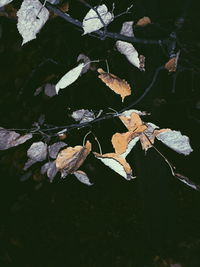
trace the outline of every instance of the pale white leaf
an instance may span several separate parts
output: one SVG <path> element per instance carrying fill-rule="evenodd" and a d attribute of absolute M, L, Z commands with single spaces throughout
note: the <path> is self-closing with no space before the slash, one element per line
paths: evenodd
<path fill-rule="evenodd" d="M 61 148 L 66 147 L 67 145 L 66 143 L 59 141 L 61 142 L 57 142 L 49 146 L 48 147 L 49 156 L 53 159 L 57 159 L 56 158 Z"/>
<path fill-rule="evenodd" d="M 19 134 L 14 131 L 7 130 L 3 128 L 0 128 L 0 150 L 5 150 L 9 148 L 17 146 L 21 144 L 22 144 L 28 140 L 32 138 L 32 133 L 20 136 L 20 134 Z"/>
<path fill-rule="evenodd" d="M 140 61 L 139 56 L 137 51 L 132 44 L 124 41 L 117 41 L 116 44 L 117 49 L 121 54 L 125 55 L 129 62 L 135 66 L 135 67 L 140 68 Z M 120 32 L 122 34 L 129 37 L 134 37 L 133 28 L 133 21 L 128 21 L 123 23 L 122 28 Z"/>
<path fill-rule="evenodd" d="M 49 16 L 49 11 L 41 4 L 39 0 L 24 0 L 20 8 L 17 13 L 18 19 L 17 27 L 19 32 L 22 36 L 23 37 L 23 41 L 22 45 L 36 38 L 36 35 L 47 21 Z"/>
<path fill-rule="evenodd" d="M 79 109 L 81 110 L 77 110 L 72 113 L 71 117 L 76 121 L 80 121 L 80 123 L 88 122 L 94 120 L 95 116 L 94 113 L 86 109 L 87 110 L 83 109 Z"/>
<path fill-rule="evenodd" d="M 104 24 L 107 25 L 114 19 L 114 15 L 110 12 L 108 12 L 108 9 L 106 5 L 104 4 L 97 7 L 94 7 L 94 9 L 96 8 L 102 20 L 101 21 L 96 12 L 94 11 L 96 10 L 90 9 L 89 11 L 86 15 L 83 20 L 83 26 L 84 34 L 90 33 L 96 31 L 100 29 L 104 26 L 102 22 L 103 20 Z"/>
<path fill-rule="evenodd" d="M 58 95 L 59 90 L 65 88 L 77 80 L 81 73 L 84 66 L 84 63 L 80 63 L 78 66 L 72 69 L 65 74 L 59 81 L 56 85 L 56 92 Z"/>
<path fill-rule="evenodd" d="M 93 185 L 93 183 L 91 183 L 86 173 L 80 170 L 77 171 L 73 173 L 75 176 L 80 182 L 85 184 L 89 186 Z"/>
<path fill-rule="evenodd" d="M 4 6 L 8 4 L 14 0 L 0 0 L 0 7 Z"/>
<path fill-rule="evenodd" d="M 121 54 L 125 55 L 129 62 L 133 65 L 138 68 L 140 68 L 140 63 L 139 56 L 137 51 L 132 44 L 124 41 L 117 41 L 116 44 L 117 49 Z"/>
<path fill-rule="evenodd" d="M 193 150 L 190 145 L 188 136 L 182 135 L 180 131 L 166 131 L 168 132 L 163 132 L 157 135 L 156 138 L 172 149 L 176 151 L 178 153 L 186 155 L 189 155 Z"/>

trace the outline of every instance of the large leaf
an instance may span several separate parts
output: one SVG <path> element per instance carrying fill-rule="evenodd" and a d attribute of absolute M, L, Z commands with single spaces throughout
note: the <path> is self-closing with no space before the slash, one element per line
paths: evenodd
<path fill-rule="evenodd" d="M 49 11 L 41 4 L 39 0 L 24 0 L 20 8 L 17 13 L 18 19 L 17 27 L 19 32 L 22 36 L 23 37 L 23 41 L 22 45 L 36 38 L 36 35 L 47 21 L 49 16 Z"/>

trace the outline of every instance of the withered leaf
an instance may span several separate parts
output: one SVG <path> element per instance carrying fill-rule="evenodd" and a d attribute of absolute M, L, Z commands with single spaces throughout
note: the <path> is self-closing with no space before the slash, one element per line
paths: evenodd
<path fill-rule="evenodd" d="M 98 71 L 100 75 L 98 77 L 111 89 L 115 92 L 115 93 L 120 95 L 122 99 L 122 103 L 123 102 L 125 97 L 131 95 L 131 88 L 127 81 L 121 79 L 113 74 L 105 72 L 103 69 L 100 68 L 96 71 Z"/>
<path fill-rule="evenodd" d="M 90 152 L 91 150 L 91 144 L 88 140 L 85 145 L 86 146 L 81 146 L 69 147 L 59 152 L 59 153 L 56 159 L 56 167 L 61 171 L 62 177 L 66 177 L 69 173 L 74 173 L 82 164 L 83 163 Z"/>
<path fill-rule="evenodd" d="M 118 154 L 114 153 L 101 154 L 94 152 L 95 157 L 102 161 L 104 164 L 116 172 L 127 180 L 129 180 L 133 179 L 132 172 L 132 170 L 130 166 L 126 160 Z"/>
<path fill-rule="evenodd" d="M 52 182 L 58 172 L 58 168 L 57 170 L 56 165 L 55 159 L 54 161 L 51 161 L 44 164 L 41 168 L 41 174 L 43 174 L 47 173 L 47 177 L 49 178 L 50 182 Z"/>
<path fill-rule="evenodd" d="M 126 126 L 129 131 L 133 131 L 142 132 L 147 128 L 143 123 L 140 117 L 137 113 L 133 112 L 129 115 L 130 114 L 124 116 L 124 115 L 119 116 L 119 117 L 125 126 Z"/>
<path fill-rule="evenodd" d="M 87 122 L 94 120 L 95 116 L 93 112 L 86 109 L 87 110 L 83 109 L 79 109 L 81 110 L 77 110 L 72 113 L 71 117 L 76 121 L 80 121 L 80 123 Z"/>
<path fill-rule="evenodd" d="M 175 72 L 177 67 L 177 61 L 176 57 L 174 57 L 170 59 L 169 60 L 165 65 L 165 69 L 169 71 L 170 72 Z"/>
<path fill-rule="evenodd" d="M 46 159 L 47 155 L 47 145 L 41 141 L 37 142 L 34 142 L 28 150 L 27 152 L 27 156 L 29 157 L 28 161 L 25 163 L 24 170 L 26 170 L 35 163 L 38 162 L 40 162 Z"/>
<path fill-rule="evenodd" d="M 93 185 L 94 184 L 90 182 L 88 177 L 86 173 L 80 170 L 77 171 L 73 173 L 75 176 L 80 182 L 85 184 L 89 186 Z"/>
<path fill-rule="evenodd" d="M 67 145 L 66 143 L 59 141 L 61 142 L 57 142 L 53 144 L 48 146 L 48 149 L 49 155 L 52 159 L 56 159 L 57 156 L 61 148 L 66 147 Z"/>
<path fill-rule="evenodd" d="M 7 130 L 3 128 L 0 128 L 0 150 L 5 150 L 12 147 L 18 146 L 18 145 L 22 144 L 28 140 L 32 138 L 32 134 L 27 134 L 22 136 L 14 131 Z"/>
<path fill-rule="evenodd" d="M 149 17 L 145 16 L 143 18 L 139 19 L 137 23 L 136 24 L 137 26 L 141 26 L 142 27 L 147 25 L 151 23 L 151 19 Z"/>
<path fill-rule="evenodd" d="M 176 151 L 178 153 L 186 155 L 189 155 L 193 150 L 190 145 L 188 136 L 182 135 L 180 131 L 176 131 L 168 130 L 168 131 L 157 134 L 156 138 L 172 149 Z"/>

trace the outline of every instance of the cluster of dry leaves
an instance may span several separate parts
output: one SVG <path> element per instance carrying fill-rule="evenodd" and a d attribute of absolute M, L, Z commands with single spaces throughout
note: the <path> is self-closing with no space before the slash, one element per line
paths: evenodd
<path fill-rule="evenodd" d="M 123 133 L 116 133 L 112 136 L 111 140 L 114 150 L 114 152 L 103 154 L 93 152 L 94 156 L 127 180 L 133 179 L 133 171 L 126 158 L 138 141 L 140 141 L 142 149 L 146 151 L 153 146 L 155 138 L 162 142 L 169 147 L 177 152 L 185 155 L 189 155 L 193 151 L 189 143 L 189 138 L 181 134 L 180 132 L 169 129 L 161 129 L 152 123 L 144 123 L 139 115 L 143 115 L 146 113 L 136 110 L 129 110 L 120 114 L 119 118 L 128 130 Z M 63 179 L 69 174 L 74 174 L 77 179 L 83 183 L 88 185 L 92 185 L 86 173 L 80 170 L 78 170 L 92 150 L 92 146 L 89 140 L 83 145 L 81 146 L 70 147 L 64 142 L 60 141 L 48 146 L 48 145 L 41 141 L 33 143 L 27 151 L 28 160 L 25 164 L 24 169 L 25 171 L 37 162 L 42 162 L 48 159 L 48 160 L 41 168 L 41 174 L 47 174 L 51 182 L 59 171 Z M 4 150 L 21 144 L 32 138 L 32 134 L 28 134 L 21 136 L 14 131 L 12 131 L 1 128 L 0 131 L 0 150 Z M 72 117 L 78 121 L 90 121 L 96 118 L 92 112 L 84 109 L 73 112 Z"/>

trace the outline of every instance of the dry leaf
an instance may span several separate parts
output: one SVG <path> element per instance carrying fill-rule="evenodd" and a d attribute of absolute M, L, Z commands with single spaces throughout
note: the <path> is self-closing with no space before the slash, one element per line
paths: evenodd
<path fill-rule="evenodd" d="M 172 149 L 176 151 L 178 153 L 186 155 L 189 155 L 193 150 L 190 145 L 188 136 L 182 135 L 180 131 L 176 131 L 168 130 L 168 131 L 157 134 L 156 138 Z"/>
<path fill-rule="evenodd" d="M 29 157 L 28 161 L 25 163 L 24 170 L 26 170 L 35 163 L 38 162 L 40 162 L 46 159 L 47 155 L 47 145 L 41 141 L 37 142 L 34 142 L 28 150 L 27 152 L 27 156 Z"/>
<path fill-rule="evenodd" d="M 148 17 L 144 16 L 143 18 L 139 19 L 137 23 L 135 24 L 138 26 L 142 26 L 142 27 L 147 25 L 151 23 L 151 19 Z"/>
<path fill-rule="evenodd" d="M 58 169 L 56 167 L 56 163 L 55 161 L 51 161 L 46 163 L 41 167 L 41 174 L 45 175 L 43 174 L 47 173 L 47 177 L 49 178 L 50 182 L 52 182 L 58 172 Z"/>
<path fill-rule="evenodd" d="M 56 92 L 58 95 L 59 90 L 62 89 L 66 88 L 68 86 L 76 81 L 81 74 L 82 70 L 84 66 L 84 63 L 80 63 L 78 66 L 72 69 L 63 76 L 56 85 Z"/>
<path fill-rule="evenodd" d="M 97 10 L 102 20 L 101 21 L 96 12 L 94 11 L 96 10 L 90 9 L 89 11 L 84 18 L 82 24 L 84 32 L 83 35 L 96 31 L 100 29 L 104 26 L 102 22 L 103 20 L 104 24 L 107 25 L 114 19 L 114 15 L 109 12 L 107 7 L 104 3 L 103 5 L 99 5 L 98 7 L 94 7 L 94 9 L 97 8 Z"/>
<path fill-rule="evenodd" d="M 170 72 L 175 72 L 177 67 L 177 59 L 178 58 L 174 57 L 170 59 L 169 60 L 165 65 L 165 69 L 169 71 Z"/>
<path fill-rule="evenodd" d="M 0 150 L 5 150 L 12 147 L 18 146 L 18 145 L 22 144 L 28 140 L 32 138 L 32 134 L 27 134 L 22 136 L 14 131 L 7 130 L 3 128 L 0 128 Z"/>
<path fill-rule="evenodd" d="M 119 116 L 120 119 L 129 131 L 133 131 L 142 132 L 147 128 L 143 123 L 140 117 L 137 113 L 133 112 L 128 116 L 126 114 L 125 116 L 123 115 Z"/>
<path fill-rule="evenodd" d="M 124 133 L 115 133 L 112 137 L 111 141 L 114 148 L 116 154 L 121 154 L 125 153 L 131 140 L 132 140 L 139 135 L 136 131 L 136 133 L 132 132 L 128 132 Z"/>
<path fill-rule="evenodd" d="M 132 174 L 132 170 L 130 166 L 126 160 L 118 155 L 114 153 L 101 154 L 97 153 L 94 152 L 95 157 L 102 161 L 105 165 L 109 167 L 127 180 L 129 180 L 133 179 Z"/>
<path fill-rule="evenodd" d="M 47 21 L 49 16 L 49 11 L 41 4 L 39 0 L 24 0 L 20 8 L 17 13 L 18 19 L 17 27 L 19 32 L 22 36 L 23 37 L 23 41 L 22 45 L 36 38 L 36 35 Z"/>
<path fill-rule="evenodd" d="M 119 52 L 124 55 L 125 55 L 129 62 L 141 70 L 144 70 L 144 56 L 140 57 L 139 56 L 137 51 L 134 46 L 130 43 L 124 41 L 120 41 L 120 40 L 116 42 L 116 47 Z M 129 37 L 134 37 L 133 28 L 133 21 L 128 21 L 123 23 L 122 28 L 120 32 L 120 34 L 122 34 Z"/>
<path fill-rule="evenodd" d="M 77 171 L 73 173 L 78 180 L 82 183 L 83 183 L 89 186 L 93 185 L 89 180 L 89 179 L 86 173 L 80 170 Z"/>
<path fill-rule="evenodd" d="M 91 144 L 88 140 L 85 145 L 86 146 L 81 146 L 69 147 L 61 151 L 58 155 L 56 159 L 56 167 L 61 171 L 62 175 L 62 177 L 66 177 L 69 173 L 74 173 L 82 164 L 83 163 L 90 152 L 91 150 Z"/>
<path fill-rule="evenodd" d="M 79 109 L 81 110 L 77 110 L 72 113 L 71 117 L 76 121 L 80 121 L 80 123 L 88 122 L 94 120 L 95 118 L 95 117 L 94 113 L 86 109 L 87 110 L 83 109 Z"/>
<path fill-rule="evenodd" d="M 57 159 L 56 158 L 61 148 L 66 147 L 67 145 L 66 143 L 62 142 L 57 142 L 49 146 L 48 147 L 49 156 L 53 159 Z"/>
<path fill-rule="evenodd" d="M 111 89 L 115 92 L 115 93 L 120 95 L 122 99 L 122 103 L 123 102 L 125 97 L 131 95 L 131 88 L 127 81 L 123 80 L 116 76 L 110 73 L 104 72 L 104 70 L 100 68 L 97 70 L 100 74 L 98 77 Z"/>
<path fill-rule="evenodd" d="M 44 92 L 46 96 L 51 97 L 55 96 L 56 94 L 56 92 L 55 85 L 48 83 L 46 84 L 45 84 L 44 88 Z"/>

